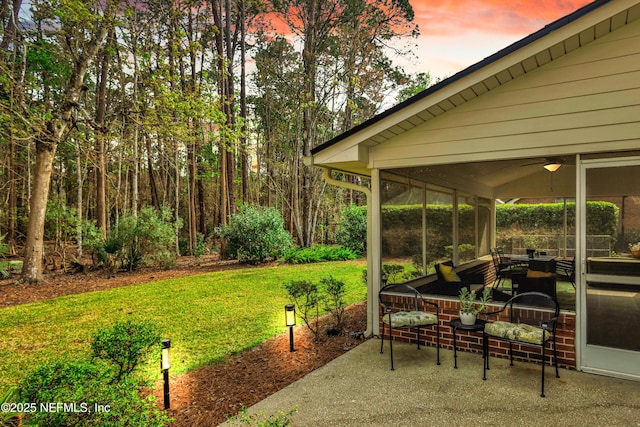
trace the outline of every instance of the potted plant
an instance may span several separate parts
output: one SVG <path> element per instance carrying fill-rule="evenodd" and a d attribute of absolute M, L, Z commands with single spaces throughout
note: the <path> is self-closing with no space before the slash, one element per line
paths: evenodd
<path fill-rule="evenodd" d="M 640 258 L 640 242 L 635 242 L 637 243 L 629 244 L 629 246 L 630 250 L 633 257 L 638 258 Z"/>
<path fill-rule="evenodd" d="M 491 299 L 491 288 L 485 287 L 479 300 L 477 302 L 475 289 L 470 291 L 464 286 L 460 291 L 459 297 L 461 306 L 460 315 L 461 323 L 465 325 L 472 325 L 475 323 L 478 313 L 485 309 L 487 304 Z"/>

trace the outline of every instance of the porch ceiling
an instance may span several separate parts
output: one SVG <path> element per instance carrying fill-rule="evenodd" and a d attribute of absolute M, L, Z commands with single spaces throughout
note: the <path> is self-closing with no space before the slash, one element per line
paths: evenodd
<path fill-rule="evenodd" d="M 383 177 L 395 176 L 405 182 L 420 183 L 452 189 L 489 198 L 505 199 L 539 197 L 572 198 L 576 197 L 576 156 L 565 156 L 553 158 L 561 163 L 561 167 L 555 172 L 549 172 L 542 167 L 550 159 L 542 158 L 527 158 L 480 162 L 461 163 L 385 170 Z M 637 184 L 640 180 L 637 169 L 614 168 L 591 171 L 592 183 L 590 190 L 593 195 L 600 195 L 599 190 L 602 183 L 605 190 L 601 195 L 619 196 L 637 193 Z M 599 159 L 640 157 L 640 149 L 631 151 L 595 154 L 591 156 L 583 156 L 583 159 L 595 158 Z"/>
<path fill-rule="evenodd" d="M 529 158 L 482 162 L 441 165 L 412 168 L 403 168 L 386 171 L 391 174 L 412 180 L 444 187 L 492 198 L 541 197 L 575 197 L 575 156 L 558 159 L 562 162 L 561 168 L 555 172 L 549 172 L 543 168 L 548 159 L 542 158 Z"/>

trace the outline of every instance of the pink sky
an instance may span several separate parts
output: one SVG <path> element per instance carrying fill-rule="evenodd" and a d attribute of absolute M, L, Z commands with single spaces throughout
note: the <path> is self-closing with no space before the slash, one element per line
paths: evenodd
<path fill-rule="evenodd" d="M 417 58 L 401 62 L 409 72 L 429 72 L 434 77 L 448 77 L 519 40 L 561 17 L 566 15 L 591 2 L 591 0 L 409 0 L 415 12 L 415 21 L 420 27 L 421 36 L 416 40 L 404 40 L 405 45 L 417 43 L 413 50 Z"/>

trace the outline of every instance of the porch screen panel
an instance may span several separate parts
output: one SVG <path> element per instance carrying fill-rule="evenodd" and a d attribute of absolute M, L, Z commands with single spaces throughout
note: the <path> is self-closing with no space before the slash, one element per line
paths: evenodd
<path fill-rule="evenodd" d="M 427 190 L 427 209 L 426 213 L 427 223 L 427 259 L 431 264 L 451 260 L 452 256 L 454 229 L 454 223 L 453 219 L 454 215 L 453 194 L 434 190 Z"/>
<path fill-rule="evenodd" d="M 402 180 L 393 180 L 381 179 L 381 223 L 382 255 L 383 271 L 391 283 L 398 283 L 424 275 L 423 262 L 423 213 L 424 193 L 423 189 Z"/>

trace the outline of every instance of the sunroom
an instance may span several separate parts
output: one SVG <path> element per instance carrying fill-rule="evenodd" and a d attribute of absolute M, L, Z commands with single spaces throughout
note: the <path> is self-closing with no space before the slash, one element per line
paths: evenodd
<path fill-rule="evenodd" d="M 360 187 L 368 196 L 368 239 L 369 333 L 379 334 L 379 314 L 376 300 L 384 264 L 405 262 L 416 266 L 418 280 L 430 280 L 430 265 L 449 258 L 456 265 L 483 265 L 486 282 L 492 282 L 490 249 L 500 246 L 515 256 L 530 248 L 575 261 L 573 284 L 560 279 L 564 351 L 560 363 L 571 368 L 636 379 L 640 379 L 640 338 L 631 326 L 640 324 L 640 260 L 631 257 L 629 247 L 640 227 L 640 1 L 625 0 L 613 2 L 597 1 L 590 4 L 313 150 L 308 163 L 323 169 L 328 183 L 354 187 L 337 179 L 333 171 L 366 177 L 369 184 Z M 509 231 L 499 210 L 524 203 L 531 205 L 555 204 L 554 217 L 541 237 L 528 230 L 518 233 Z M 615 225 L 606 227 L 599 209 L 589 207 L 595 202 L 615 213 Z M 449 316 L 455 316 L 455 298 L 435 295 Z"/>

